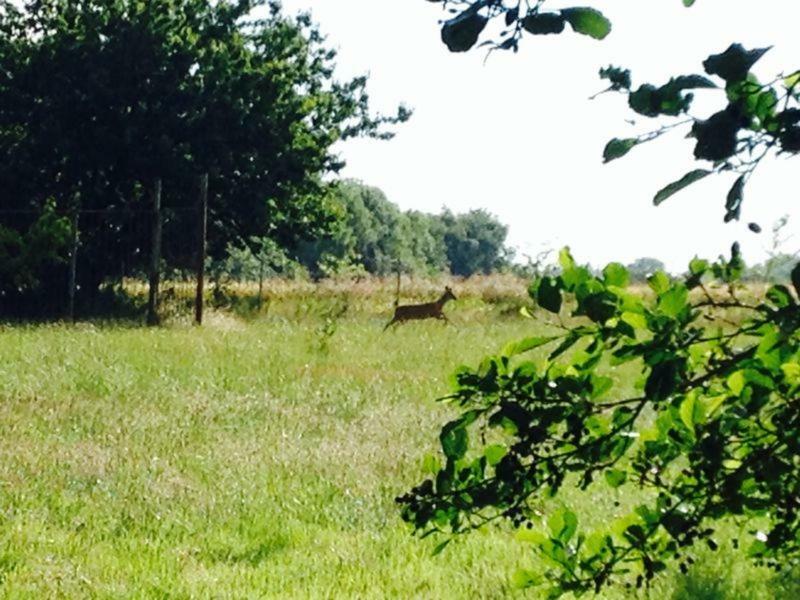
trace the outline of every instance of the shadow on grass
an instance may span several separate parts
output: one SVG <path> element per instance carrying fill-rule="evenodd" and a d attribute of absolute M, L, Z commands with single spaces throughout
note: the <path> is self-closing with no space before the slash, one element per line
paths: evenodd
<path fill-rule="evenodd" d="M 231 564 L 244 563 L 254 567 L 266 561 L 274 555 L 290 547 L 292 542 L 287 536 L 277 535 L 270 539 L 251 545 L 227 547 L 221 546 L 207 550 L 203 553 L 205 557 L 213 562 Z"/>
<path fill-rule="evenodd" d="M 736 595 L 731 592 L 727 583 L 728 573 L 721 573 L 716 577 L 712 577 L 706 573 L 690 572 L 685 576 L 676 580 L 676 589 L 672 596 L 672 600 L 732 600 Z"/>
<path fill-rule="evenodd" d="M 713 571 L 707 567 L 702 570 L 694 569 L 685 576 L 676 577 L 674 591 L 670 600 L 760 600 L 767 598 L 778 600 L 794 600 L 800 597 L 800 571 L 774 574 L 761 579 L 753 573 L 752 579 L 735 575 L 730 564 L 723 567 L 717 563 Z"/>

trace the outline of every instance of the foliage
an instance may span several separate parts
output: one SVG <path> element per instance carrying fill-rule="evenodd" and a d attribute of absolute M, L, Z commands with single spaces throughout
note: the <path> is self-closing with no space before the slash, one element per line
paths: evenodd
<path fill-rule="evenodd" d="M 445 210 L 442 215 L 445 232 L 444 238 L 451 272 L 456 275 L 466 276 L 477 273 L 488 274 L 501 268 L 510 261 L 511 252 L 503 246 L 509 229 L 500 223 L 485 210 L 477 209 L 461 215 L 455 215 Z"/>
<path fill-rule="evenodd" d="M 784 154 L 792 156 L 800 152 L 800 72 L 787 76 L 782 75 L 767 83 L 761 83 L 750 70 L 768 49 L 747 50 L 738 44 L 733 44 L 723 53 L 710 56 L 703 63 L 706 75 L 716 77 L 717 81 L 695 74 L 674 77 L 661 86 L 645 84 L 633 89 L 629 71 L 613 67 L 601 70 L 601 76 L 612 83 L 608 90 L 627 95 L 630 108 L 638 114 L 649 118 L 672 117 L 674 121 L 657 129 L 633 138 L 610 140 L 604 151 L 604 160 L 609 162 L 625 155 L 638 145 L 655 139 L 679 126 L 687 126 L 689 136 L 695 139 L 694 159 L 711 163 L 711 168 L 696 168 L 662 189 L 654 196 L 654 204 L 659 204 L 686 187 L 715 173 L 732 173 L 738 175 L 725 200 L 725 223 L 740 218 L 746 184 L 756 169 L 767 156 Z M 695 90 L 715 91 L 722 95 L 723 106 L 706 119 L 690 113 Z M 761 229 L 759 224 L 751 223 L 750 228 L 758 233 Z"/>
<path fill-rule="evenodd" d="M 626 266 L 632 282 L 645 283 L 649 277 L 659 271 L 665 271 L 666 268 L 663 262 L 657 259 L 649 257 L 641 257 Z"/>
<path fill-rule="evenodd" d="M 32 294 L 44 279 L 52 275 L 52 270 L 62 263 L 69 247 L 72 236 L 72 227 L 69 220 L 57 214 L 52 201 L 46 201 L 43 205 L 40 213 L 28 218 L 23 228 L 19 229 L 7 227 L 0 223 L 0 310 L 9 296 L 20 296 L 30 300 Z M 24 221 L 18 222 L 21 226 Z"/>
<path fill-rule="evenodd" d="M 286 251 L 270 238 L 251 238 L 248 244 L 238 246 L 230 244 L 224 258 L 216 261 L 209 260 L 207 271 L 211 278 L 218 281 L 225 280 L 232 280 L 242 282 L 256 282 L 266 277 L 300 277 L 303 273 L 303 268 L 287 256 Z"/>
<path fill-rule="evenodd" d="M 724 52 L 710 56 L 702 63 L 706 74 L 675 75 L 662 85 L 645 84 L 633 88 L 630 71 L 614 66 L 601 69 L 599 75 L 610 83 L 604 92 L 617 92 L 627 95 L 630 108 L 637 114 L 648 118 L 671 117 L 674 121 L 636 137 L 614 138 L 607 143 L 603 153 L 604 162 L 609 162 L 625 156 L 636 146 L 655 139 L 680 126 L 687 126 L 695 141 L 694 158 L 707 164 L 691 171 L 658 191 L 653 199 L 656 205 L 688 186 L 714 173 L 733 173 L 737 175 L 725 202 L 725 221 L 739 220 L 746 184 L 759 164 L 768 156 L 785 155 L 795 156 L 800 150 L 800 70 L 781 75 L 763 84 L 750 70 L 770 48 L 747 49 L 735 42 Z M 442 24 L 442 40 L 452 52 L 467 51 L 475 46 L 488 23 L 493 20 L 504 23 L 498 39 L 488 39 L 482 43 L 494 50 L 517 50 L 524 33 L 535 35 L 560 34 L 569 26 L 576 32 L 602 41 L 611 31 L 611 22 L 595 7 L 580 7 L 546 11 L 547 0 L 532 3 L 525 0 L 431 0 L 455 15 Z M 715 90 L 721 94 L 723 103 L 718 111 L 705 118 L 690 113 L 696 90 Z M 760 226 L 752 222 L 749 227 L 758 233 Z M 685 6 L 692 6 L 695 0 L 682 0 Z"/>
<path fill-rule="evenodd" d="M 537 0 L 533 2 L 526 0 L 427 0 L 439 4 L 453 17 L 442 22 L 441 34 L 442 40 L 451 52 L 465 52 L 475 47 L 489 22 L 494 20 L 500 22 L 502 28 L 496 39 L 487 39 L 478 46 L 487 46 L 494 50 L 509 50 L 518 51 L 520 42 L 526 33 L 534 36 L 560 34 L 569 27 L 573 32 L 599 40 L 605 39 L 612 32 L 612 23 L 599 9 L 589 6 L 575 7 L 547 10 L 547 0 Z M 683 0 L 685 7 L 694 4 L 694 0 Z"/>
<path fill-rule="evenodd" d="M 541 278 L 532 285 L 529 293 L 541 308 L 560 317 L 570 304 L 575 322 L 557 325 L 561 333 L 526 338 L 485 359 L 478 368 L 463 367 L 454 375 L 454 391 L 445 398 L 464 412 L 442 428 L 440 439 L 445 463 L 433 476 L 399 499 L 405 519 L 421 532 L 464 533 L 499 518 L 510 519 L 547 565 L 548 596 L 599 590 L 606 585 L 624 580 L 639 587 L 676 562 L 684 572 L 698 542 L 716 550 L 715 532 L 722 521 L 738 520 L 751 526 L 741 550 L 749 557 L 778 570 L 792 566 L 800 556 L 800 519 L 797 512 L 800 362 L 800 264 L 792 271 L 793 292 L 783 284 L 771 287 L 762 303 L 740 301 L 736 287 L 744 266 L 736 244 L 729 259 L 712 264 L 695 258 L 685 279 L 673 282 L 661 271 L 649 276 L 652 299 L 630 293 L 628 270 L 613 262 L 597 277 L 575 262 L 567 249 L 560 254 L 561 275 Z M 625 517 L 593 532 L 580 531 L 578 515 L 566 508 L 552 511 L 543 529 L 535 509 L 540 499 L 557 496 L 564 485 L 575 482 L 583 491 L 593 486 L 639 488 L 644 501 Z M 609 365 L 634 367 L 640 375 L 632 396 L 608 372 Z M 528 360 L 526 352 L 551 347 L 544 360 Z M 726 298 L 709 291 L 712 283 L 724 286 Z M 545 579 L 522 576 L 532 585 Z"/>
<path fill-rule="evenodd" d="M 4 189 L 3 209 L 38 212 L 42 198 L 52 197 L 60 214 L 80 210 L 99 216 L 81 220 L 81 261 L 78 273 L 84 294 L 96 293 L 99 282 L 119 275 L 119 264 L 126 261 L 129 269 L 141 267 L 147 258 L 150 193 L 155 179 L 163 179 L 165 224 L 164 257 L 169 267 L 191 265 L 195 255 L 197 175 L 210 173 L 209 232 L 211 256 L 221 257 L 230 243 L 239 244 L 250 237 L 269 235 L 281 243 L 322 232 L 331 221 L 328 187 L 320 175 L 338 170 L 343 164 L 331 148 L 336 141 L 357 135 L 388 137 L 385 125 L 403 121 L 410 115 L 403 107 L 392 117 L 370 115 L 364 77 L 339 82 L 335 77 L 335 55 L 306 14 L 293 19 L 281 15 L 279 3 L 262 0 L 207 2 L 200 0 L 29 0 L 20 5 L 4 0 L 0 6 L 0 185 Z M 3 226 L 20 231 L 22 218 L 4 216 Z M 259 19 L 252 16 L 254 9 L 264 10 Z"/>
<path fill-rule="evenodd" d="M 399 270 L 404 273 L 433 274 L 448 271 L 455 275 L 466 276 L 491 273 L 507 265 L 510 252 L 505 246 L 507 228 L 486 211 L 478 210 L 456 215 L 446 209 L 439 215 L 410 211 L 403 212 L 377 188 L 348 180 L 338 183 L 335 202 L 340 217 L 329 234 L 316 240 L 299 244 L 296 253 L 301 263 L 316 274 L 329 275 L 336 271 L 362 267 L 365 272 L 380 275 L 388 275 Z"/>

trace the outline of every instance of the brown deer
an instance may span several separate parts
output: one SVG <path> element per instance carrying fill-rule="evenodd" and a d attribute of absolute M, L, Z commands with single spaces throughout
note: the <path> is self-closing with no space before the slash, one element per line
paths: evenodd
<path fill-rule="evenodd" d="M 394 324 L 401 323 L 410 320 L 433 318 L 439 319 L 449 323 L 442 310 L 447 301 L 457 299 L 449 287 L 445 287 L 445 291 L 439 299 L 433 302 L 410 305 L 396 305 L 394 315 L 390 322 L 384 327 L 384 331 Z"/>

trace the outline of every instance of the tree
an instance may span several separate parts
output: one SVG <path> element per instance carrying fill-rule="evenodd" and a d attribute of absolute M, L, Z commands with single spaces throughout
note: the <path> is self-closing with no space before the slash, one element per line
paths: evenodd
<path fill-rule="evenodd" d="M 442 215 L 445 232 L 444 240 L 452 274 L 462 276 L 469 276 L 475 274 L 488 274 L 497 270 L 507 264 L 505 243 L 508 228 L 487 212 L 481 209 L 470 211 L 462 215 L 454 215 L 449 211 L 445 210 Z"/>
<path fill-rule="evenodd" d="M 135 249 L 147 248 L 147 233 L 137 224 L 150 208 L 149 193 L 156 180 L 164 180 L 164 211 L 169 233 L 165 240 L 165 258 L 171 266 L 191 265 L 196 176 L 211 173 L 210 220 L 211 256 L 221 256 L 229 244 L 267 234 L 284 243 L 323 231 L 331 221 L 328 186 L 320 177 L 343 166 L 331 147 L 338 140 L 357 135 L 388 137 L 384 125 L 406 120 L 409 112 L 401 108 L 394 117 L 371 116 L 363 76 L 343 83 L 334 79 L 335 55 L 306 15 L 291 20 L 280 13 L 280 3 L 261 0 L 206 2 L 200 0 L 29 0 L 19 7 L 7 0 L 0 4 L 0 183 L 4 190 L 3 208 L 37 214 L 51 197 L 59 214 L 86 211 L 103 216 L 81 220 L 81 290 L 92 295 L 101 281 L 118 275 L 121 261 L 136 262 Z M 4 226 L 19 230 L 31 216 L 4 219 Z M 267 13 L 259 19 L 249 15 L 263 6 Z"/>
<path fill-rule="evenodd" d="M 664 271 L 665 269 L 663 262 L 657 259 L 648 257 L 642 257 L 637 259 L 627 266 L 628 271 L 632 280 L 638 282 L 646 282 L 648 277 L 659 271 Z"/>
<path fill-rule="evenodd" d="M 346 180 L 339 183 L 334 196 L 339 219 L 329 235 L 299 245 L 296 252 L 301 262 L 313 272 L 325 271 L 320 265 L 355 265 L 363 267 L 366 272 L 379 275 L 387 275 L 398 270 L 408 273 L 440 273 L 446 271 L 462 276 L 492 272 L 505 265 L 510 252 L 505 246 L 507 228 L 491 215 L 480 210 L 458 215 L 445 209 L 440 216 L 413 211 L 403 212 L 378 189 L 356 181 Z"/>
<path fill-rule="evenodd" d="M 445 464 L 429 459 L 430 477 L 399 498 L 403 517 L 423 535 L 443 531 L 457 536 L 502 518 L 510 521 L 541 558 L 542 571 L 521 571 L 517 578 L 520 585 L 548 585 L 547 597 L 596 591 L 610 584 L 643 585 L 673 565 L 685 573 L 699 542 L 716 551 L 715 532 L 725 523 L 737 519 L 752 525 L 741 548 L 749 558 L 778 570 L 795 567 L 800 556 L 800 521 L 798 509 L 800 438 L 800 264 L 790 272 L 791 287 L 773 284 L 763 300 L 744 301 L 738 282 L 745 267 L 736 243 L 730 257 L 713 264 L 695 258 L 684 279 L 673 281 L 661 270 L 647 277 L 653 295 L 638 295 L 627 289 L 632 275 L 620 264 L 610 263 L 599 276 L 577 263 L 566 248 L 560 255 L 561 274 L 535 279 L 528 292 L 542 311 L 558 316 L 548 322 L 549 333 L 513 342 L 475 368 L 463 367 L 456 372 L 453 393 L 443 399 L 461 408 L 461 415 L 444 426 L 439 437 Z M 799 72 L 762 85 L 750 71 L 766 50 L 747 50 L 737 44 L 703 62 L 705 75 L 679 75 L 661 86 L 645 84 L 633 90 L 629 71 L 614 67 L 600 70 L 611 91 L 627 94 L 631 109 L 647 117 L 673 116 L 679 120 L 636 138 L 611 140 L 603 152 L 606 162 L 620 158 L 636 146 L 684 124 L 696 140 L 695 158 L 712 166 L 693 171 L 656 193 L 655 204 L 712 173 L 733 172 L 738 175 L 726 199 L 726 221 L 738 218 L 746 182 L 763 159 L 772 154 L 797 155 L 800 136 Z M 560 34 L 568 23 L 574 31 L 601 39 L 610 32 L 611 23 L 593 7 L 545 12 L 546 0 L 534 4 L 496 0 L 440 0 L 457 14 L 443 24 L 442 39 L 453 52 L 473 48 L 490 19 L 503 18 L 507 28 L 491 48 L 517 50 L 523 34 Z M 593 486 L 638 487 L 644 500 L 624 517 L 593 532 L 581 531 L 579 516 L 567 507 L 552 510 L 543 524 L 535 511 L 539 500 L 556 497 L 567 483 L 585 490 Z M 705 120 L 688 116 L 695 88 L 723 91 L 724 108 Z M 638 374 L 633 394 L 604 369 L 607 364 L 628 366 Z"/>

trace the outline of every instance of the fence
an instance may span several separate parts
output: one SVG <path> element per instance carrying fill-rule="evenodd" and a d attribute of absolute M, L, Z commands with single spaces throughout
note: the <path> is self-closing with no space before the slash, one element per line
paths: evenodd
<path fill-rule="evenodd" d="M 57 209 L 55 213 L 70 219 L 71 238 L 69 242 L 66 289 L 65 288 L 63 317 L 71 321 L 75 319 L 76 299 L 82 265 L 80 248 L 90 246 L 96 251 L 106 252 L 120 257 L 119 280 L 131 274 L 132 264 L 142 264 L 142 254 L 147 253 L 146 276 L 148 283 L 147 323 L 152 325 L 158 324 L 159 293 L 165 228 L 165 214 L 169 217 L 180 217 L 174 220 L 180 228 L 186 227 L 187 220 L 196 229 L 189 259 L 195 274 L 195 322 L 202 325 L 207 238 L 209 175 L 203 174 L 197 178 L 197 198 L 195 206 L 171 206 L 165 209 L 162 203 L 162 182 L 158 179 L 152 182 L 147 202 L 150 206 L 97 209 L 79 207 L 69 210 Z M 42 214 L 42 210 L 28 209 L 0 209 L 0 225 L 3 216 L 12 217 L 37 216 Z M 92 235 L 92 244 L 82 244 L 82 233 Z M 145 239 L 149 247 L 141 248 Z"/>

